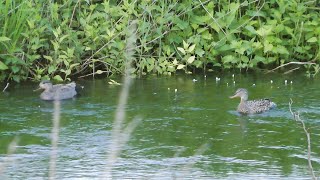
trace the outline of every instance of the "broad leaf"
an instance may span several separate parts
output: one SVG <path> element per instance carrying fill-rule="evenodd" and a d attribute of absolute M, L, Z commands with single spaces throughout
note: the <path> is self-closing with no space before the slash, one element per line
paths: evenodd
<path fill-rule="evenodd" d="M 180 64 L 177 66 L 177 69 L 183 69 L 185 66 L 186 65 Z"/>
<path fill-rule="evenodd" d="M 306 41 L 310 43 L 316 42 L 319 40 L 315 37 L 313 37 L 309 39 Z"/>
<path fill-rule="evenodd" d="M 0 37 L 0 42 L 12 40 L 10 38 L 3 36 Z"/>
<path fill-rule="evenodd" d="M 196 44 L 191 45 L 188 49 L 188 52 L 192 53 L 194 51 Z"/>
<path fill-rule="evenodd" d="M 8 69 L 8 66 L 2 62 L 0 60 L 0 70 L 4 70 Z"/>
<path fill-rule="evenodd" d="M 53 60 L 51 56 L 48 56 L 44 55 L 43 57 L 48 60 L 52 62 Z"/>
<path fill-rule="evenodd" d="M 183 48 L 179 47 L 176 48 L 181 52 L 181 53 L 186 54 L 185 50 Z"/>
<path fill-rule="evenodd" d="M 189 44 L 187 43 L 183 40 L 183 48 L 186 49 L 189 47 Z"/>
<path fill-rule="evenodd" d="M 53 78 L 54 80 L 62 82 L 60 81 L 64 81 L 63 80 L 60 75 L 55 75 Z"/>
<path fill-rule="evenodd" d="M 288 50 L 286 49 L 287 48 L 281 45 L 279 45 L 276 47 L 276 51 L 280 54 L 289 54 Z"/>
<path fill-rule="evenodd" d="M 256 34 L 256 31 L 253 26 L 249 25 L 245 26 L 245 30 L 246 28 L 250 33 L 255 34 Z"/>
<path fill-rule="evenodd" d="M 192 56 L 188 58 L 187 62 L 190 64 L 195 60 L 195 56 Z"/>
<path fill-rule="evenodd" d="M 11 68 L 13 73 L 17 73 L 20 69 L 20 67 L 18 66 L 12 66 Z"/>
<path fill-rule="evenodd" d="M 264 40 L 264 53 L 268 53 L 267 52 L 272 50 L 273 49 L 273 45 L 271 44 L 266 40 L 265 42 Z"/>

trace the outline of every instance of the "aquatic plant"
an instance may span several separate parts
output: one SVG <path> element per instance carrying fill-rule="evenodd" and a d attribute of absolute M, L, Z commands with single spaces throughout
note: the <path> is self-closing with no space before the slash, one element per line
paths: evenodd
<path fill-rule="evenodd" d="M 295 65 L 300 62 L 305 69 L 308 76 L 313 76 L 319 72 L 319 47 L 320 21 L 317 1 L 272 1 L 268 2 L 255 0 L 239 2 L 221 1 L 195 1 L 189 0 L 179 1 L 175 0 L 161 1 L 88 1 L 52 1 L 36 0 L 31 2 L 20 0 L 16 1 L 7 0 L 1 3 L 0 14 L 0 21 L 3 25 L 0 29 L 0 81 L 20 81 L 28 78 L 38 81 L 42 79 L 61 81 L 69 80 L 74 76 L 109 76 L 113 74 L 123 74 L 125 70 L 125 44 L 124 40 L 130 19 L 137 18 L 137 42 L 135 60 L 131 63 L 134 67 L 130 73 L 139 76 L 150 74 L 170 75 L 182 70 L 187 73 L 193 73 L 193 69 L 201 69 L 205 71 L 212 71 L 216 68 L 245 70 L 262 68 L 267 69 L 272 68 L 286 64 Z"/>

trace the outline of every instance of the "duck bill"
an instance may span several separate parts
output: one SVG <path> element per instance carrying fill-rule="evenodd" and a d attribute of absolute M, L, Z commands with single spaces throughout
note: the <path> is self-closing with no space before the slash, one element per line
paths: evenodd
<path fill-rule="evenodd" d="M 229 98 L 235 98 L 239 96 L 236 95 L 232 95 L 234 96 L 229 96 Z"/>
<path fill-rule="evenodd" d="M 42 88 L 39 87 L 39 88 L 33 90 L 34 92 L 37 91 L 41 90 Z"/>

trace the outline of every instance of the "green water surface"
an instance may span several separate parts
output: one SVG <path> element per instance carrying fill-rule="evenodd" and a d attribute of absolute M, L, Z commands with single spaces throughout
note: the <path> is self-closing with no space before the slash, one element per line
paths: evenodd
<path fill-rule="evenodd" d="M 316 175 L 319 175 L 320 159 L 319 144 L 320 126 L 320 108 L 319 104 L 320 80 L 307 78 L 302 74 L 286 76 L 279 74 L 236 74 L 234 79 L 230 73 L 221 75 L 192 76 L 178 75 L 171 77 L 150 77 L 133 80 L 126 109 L 126 123 L 137 117 L 143 118 L 124 148 L 113 170 L 113 179 L 273 179 L 310 179 L 307 158 L 307 145 L 306 136 L 300 124 L 294 121 L 289 111 L 288 103 L 292 97 L 294 111 L 299 111 L 311 134 L 312 162 Z M 80 80 L 76 82 L 84 86 L 81 96 L 74 99 L 62 101 L 56 179 L 101 179 L 107 166 L 107 155 L 111 141 L 111 131 L 118 100 L 118 96 L 122 86 L 108 85 L 108 80 Z M 0 93 L 0 179 L 48 179 L 51 138 L 53 103 L 39 100 L 39 92 L 32 92 L 38 86 L 34 83 L 11 84 L 5 93 Z M 270 98 L 278 105 L 276 109 L 259 115 L 242 116 L 235 111 L 240 99 L 228 99 L 240 86 L 249 89 L 249 99 Z M 13 154 L 8 154 L 8 145 L 17 138 L 17 145 Z M 222 80 L 216 81 L 217 76 Z"/>

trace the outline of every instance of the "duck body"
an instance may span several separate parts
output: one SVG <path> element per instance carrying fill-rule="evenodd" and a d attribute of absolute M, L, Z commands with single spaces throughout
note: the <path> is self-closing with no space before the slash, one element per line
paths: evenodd
<path fill-rule="evenodd" d="M 76 84 L 77 83 L 73 82 L 66 84 L 61 84 L 51 85 L 53 84 L 49 81 L 42 81 L 39 85 L 40 89 L 44 89 L 44 91 L 40 94 L 40 98 L 43 100 L 60 100 L 73 98 L 77 93 L 75 89 L 76 88 Z"/>
<path fill-rule="evenodd" d="M 252 114 L 261 113 L 269 110 L 276 107 L 276 104 L 269 99 L 264 99 L 254 100 L 248 101 L 248 92 L 247 90 L 243 88 L 239 88 L 235 93 L 234 95 L 229 98 L 241 97 L 240 103 L 238 106 L 237 111 L 243 114 Z"/>

